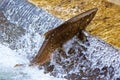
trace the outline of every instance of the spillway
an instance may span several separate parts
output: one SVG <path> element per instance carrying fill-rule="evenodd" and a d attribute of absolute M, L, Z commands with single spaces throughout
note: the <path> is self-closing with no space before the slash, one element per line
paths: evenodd
<path fill-rule="evenodd" d="M 34 5 L 30 3 L 26 0 L 0 0 L 0 60 L 1 58 L 0 63 L 0 75 L 0 79 L 3 80 L 34 80 L 65 80 L 65 79 L 70 80 L 110 80 L 119 79 L 120 75 L 120 71 L 119 73 L 120 67 L 120 50 L 116 49 L 112 46 L 108 44 L 100 39 L 87 33 L 87 37 L 86 41 L 80 41 L 77 37 L 77 35 L 75 36 L 61 47 L 54 51 L 53 55 L 51 57 L 51 61 L 41 66 L 30 67 L 29 65 L 29 61 L 36 55 L 44 40 L 44 33 L 56 27 L 64 22 L 64 21 L 54 16 L 41 8 Z M 17 66 L 15 65 L 20 65 L 18 64 L 25 64 L 22 66 Z"/>

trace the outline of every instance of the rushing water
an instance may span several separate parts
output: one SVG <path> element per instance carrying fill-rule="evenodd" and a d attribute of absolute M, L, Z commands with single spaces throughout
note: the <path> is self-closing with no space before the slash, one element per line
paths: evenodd
<path fill-rule="evenodd" d="M 29 63 L 28 59 L 25 59 L 27 58 L 20 55 L 16 52 L 5 46 L 0 44 L 0 60 L 1 58 L 0 63 L 0 80 L 66 80 L 64 79 L 61 78 L 61 79 L 53 77 L 48 74 L 44 74 L 44 71 L 42 70 L 38 70 L 38 68 L 36 67 L 30 67 L 26 65 L 19 67 L 15 67 L 16 64 L 27 64 Z"/>
<path fill-rule="evenodd" d="M 56 27 L 62 23 L 63 23 L 63 21 L 53 16 L 42 9 L 37 7 L 26 0 L 0 0 L 0 60 L 0 80 L 60 80 L 64 80 L 63 78 L 70 80 L 110 80 L 119 79 L 120 75 L 120 55 L 120 51 L 96 37 L 87 34 L 87 38 L 86 41 L 82 42 L 77 38 L 77 36 L 74 37 L 66 43 L 60 48 L 57 49 L 52 56 L 50 62 L 42 66 L 28 66 L 30 61 L 37 53 L 44 40 L 43 35 L 47 31 Z M 55 78 L 58 77 L 60 78 Z"/>
<path fill-rule="evenodd" d="M 44 74 L 44 71 L 37 68 L 37 66 L 35 67 L 29 67 L 29 61 L 34 54 L 38 51 L 44 39 L 42 35 L 42 34 L 48 30 L 52 27 L 56 27 L 51 23 L 53 23 L 56 25 L 58 25 L 58 23 L 62 23 L 63 22 L 59 20 L 53 16 L 49 14 L 43 10 L 39 8 L 38 8 L 24 0 L 2 0 L 0 4 L 0 43 L 0 59 L 1 57 L 0 64 L 0 80 L 65 80 L 61 78 L 60 79 L 58 78 L 53 77 L 48 74 Z M 23 66 L 14 67 L 18 64 L 23 64 Z M 43 27 L 44 26 L 46 27 Z"/>

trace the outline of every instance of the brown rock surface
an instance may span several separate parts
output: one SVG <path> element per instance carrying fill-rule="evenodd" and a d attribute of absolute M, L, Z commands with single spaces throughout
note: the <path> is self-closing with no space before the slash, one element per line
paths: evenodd
<path fill-rule="evenodd" d="M 108 43 L 111 44 L 117 48 L 120 48 L 120 42 L 119 44 L 120 38 L 120 6 L 116 5 L 104 0 L 29 0 L 32 2 L 41 7 L 42 7 L 47 10 L 54 15 L 62 19 L 66 20 L 80 13 L 82 13 L 82 12 L 92 8 L 97 7 L 99 8 L 99 10 L 95 18 L 89 26 L 88 25 L 87 31 L 88 31 L 92 34 L 99 37 Z"/>

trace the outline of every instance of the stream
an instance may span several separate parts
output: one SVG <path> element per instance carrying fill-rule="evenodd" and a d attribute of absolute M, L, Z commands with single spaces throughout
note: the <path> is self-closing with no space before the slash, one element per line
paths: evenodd
<path fill-rule="evenodd" d="M 35 55 L 36 55 L 44 40 L 44 33 L 56 27 L 64 22 L 64 21 L 52 15 L 46 11 L 41 8 L 34 5 L 26 0 L 0 0 L 0 80 L 117 80 L 115 79 L 120 80 L 120 50 L 117 49 L 95 36 L 93 36 L 85 32 L 87 37 L 86 41 L 80 41 L 76 35 L 62 46 L 54 51 L 50 61 L 47 63 L 41 66 L 29 66 L 30 62 Z"/>

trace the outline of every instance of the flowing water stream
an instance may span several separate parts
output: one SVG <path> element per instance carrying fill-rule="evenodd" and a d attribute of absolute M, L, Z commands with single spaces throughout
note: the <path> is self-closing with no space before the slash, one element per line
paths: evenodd
<path fill-rule="evenodd" d="M 77 38 L 77 36 L 74 37 L 66 43 L 60 48 L 57 49 L 52 56 L 50 62 L 42 66 L 27 66 L 29 65 L 29 61 L 36 55 L 44 40 L 44 38 L 43 34 L 49 30 L 54 28 L 63 23 L 64 21 L 61 20 L 53 16 L 39 7 L 37 7 L 26 0 L 0 0 L 0 80 L 66 80 L 64 79 L 73 80 L 110 80 L 119 79 L 120 75 L 120 51 L 96 37 L 90 35 L 86 33 L 87 37 L 86 41 L 82 42 Z M 18 66 L 21 65 L 23 66 Z"/>
<path fill-rule="evenodd" d="M 38 70 L 38 68 L 36 67 L 29 67 L 29 61 L 33 55 L 37 53 L 44 39 L 43 40 L 42 34 L 48 30 L 51 29 L 62 22 L 60 20 L 49 14 L 43 10 L 29 3 L 25 0 L 1 0 L 0 7 L 0 47 L 0 59 L 1 57 L 0 64 L 0 80 L 55 80 L 53 79 L 62 80 L 64 79 L 55 78 L 51 76 L 48 74 L 44 74 L 44 71 L 42 70 Z M 19 67 L 15 67 L 16 64 L 24 64 L 24 66 Z"/>

